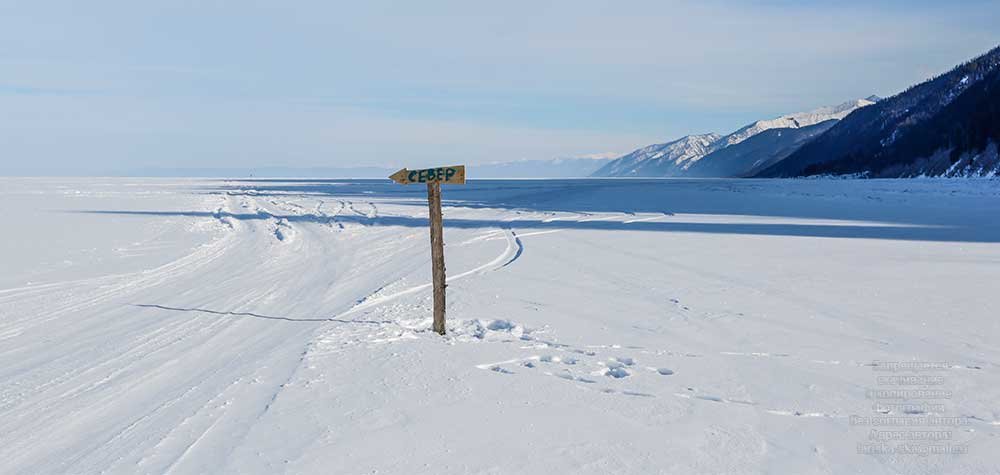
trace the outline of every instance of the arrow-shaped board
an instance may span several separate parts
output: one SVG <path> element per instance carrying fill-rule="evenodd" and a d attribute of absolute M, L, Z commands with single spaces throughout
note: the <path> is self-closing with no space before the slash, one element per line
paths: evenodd
<path fill-rule="evenodd" d="M 441 195 L 441 184 L 465 184 L 465 169 L 463 165 L 414 170 L 401 169 L 388 177 L 399 184 L 422 183 L 427 184 L 428 195 L 433 293 L 433 319 L 432 330 L 444 336 L 446 332 L 445 317 L 445 296 L 446 280 L 445 271 Z"/>
<path fill-rule="evenodd" d="M 399 184 L 423 183 L 460 184 L 465 184 L 465 165 L 459 165 L 457 166 L 452 166 L 415 170 L 410 170 L 403 168 L 388 177 Z"/>

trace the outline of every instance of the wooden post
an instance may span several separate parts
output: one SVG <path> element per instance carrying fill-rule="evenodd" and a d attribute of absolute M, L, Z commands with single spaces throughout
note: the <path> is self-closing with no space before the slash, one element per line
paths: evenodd
<path fill-rule="evenodd" d="M 444 336 L 446 332 L 445 316 L 446 310 L 446 300 L 445 295 L 446 281 L 444 255 L 441 191 L 441 184 L 451 184 L 460 185 L 466 183 L 464 164 L 452 166 L 413 170 L 403 168 L 390 175 L 390 179 L 399 184 L 426 183 L 428 188 L 428 196 L 430 227 L 433 294 L 433 331 Z"/>
<path fill-rule="evenodd" d="M 433 331 L 444 336 L 446 332 L 445 323 L 445 307 L 446 301 L 445 297 L 446 279 L 443 244 L 443 230 L 440 181 L 427 182 L 429 210 L 433 290 Z"/>

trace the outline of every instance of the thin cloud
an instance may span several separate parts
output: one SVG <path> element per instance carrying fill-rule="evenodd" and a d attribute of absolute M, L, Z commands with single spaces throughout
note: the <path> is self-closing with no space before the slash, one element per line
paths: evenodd
<path fill-rule="evenodd" d="M 999 44 L 1000 5 L 995 2 L 911 2 L 671 1 L 612 2 L 593 0 L 541 2 L 514 0 L 497 4 L 452 1 L 404 2 L 316 2 L 175 2 L 167 6 L 138 2 L 102 2 L 88 6 L 86 16 L 69 1 L 63 9 L 23 1 L 5 7 L 0 22 L 0 67 L 5 85 L 0 87 L 0 139 L 26 159 L 56 168 L 83 156 L 103 169 L 149 161 L 151 165 L 174 166 L 184 160 L 209 166 L 248 162 L 258 165 L 359 165 L 439 156 L 485 161 L 576 156 L 666 141 L 688 133 L 730 131 L 750 121 L 875 94 L 887 96 Z"/>

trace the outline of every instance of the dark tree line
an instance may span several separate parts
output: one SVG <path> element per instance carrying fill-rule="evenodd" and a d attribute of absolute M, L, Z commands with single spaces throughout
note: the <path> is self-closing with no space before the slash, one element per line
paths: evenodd
<path fill-rule="evenodd" d="M 965 153 L 981 151 L 990 140 L 999 141 L 997 132 L 998 80 L 1000 73 L 1000 46 L 983 55 L 932 79 L 911 87 L 899 94 L 853 112 L 825 133 L 801 147 L 787 158 L 762 172 L 759 176 L 794 176 L 831 173 L 835 174 L 864 173 L 879 176 L 898 174 L 902 176 L 927 163 L 918 164 L 942 150 L 951 149 L 950 159 L 952 163 Z"/>

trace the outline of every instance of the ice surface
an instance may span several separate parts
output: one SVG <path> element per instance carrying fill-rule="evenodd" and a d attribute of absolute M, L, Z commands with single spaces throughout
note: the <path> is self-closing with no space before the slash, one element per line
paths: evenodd
<path fill-rule="evenodd" d="M 481 181 L 444 189 L 449 336 L 431 332 L 426 190 L 375 181 L 40 180 L 1 179 L 0 205 L 7 223 L 0 249 L 0 473 L 984 473 L 1000 465 L 1000 355 L 996 292 L 1000 274 L 1000 183 L 988 180 L 601 180 Z M 851 416 L 873 416 L 872 389 L 885 362 L 945 362 L 941 387 L 954 393 L 938 411 L 969 423 L 952 429 L 950 443 L 968 448 L 959 455 L 860 454 L 872 426 L 851 425 Z M 897 406 L 888 415 L 922 414 Z"/>

